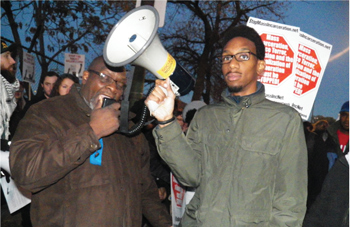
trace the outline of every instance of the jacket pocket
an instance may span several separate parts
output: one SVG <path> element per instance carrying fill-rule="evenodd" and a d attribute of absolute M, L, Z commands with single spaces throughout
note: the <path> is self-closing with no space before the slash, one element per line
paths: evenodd
<path fill-rule="evenodd" d="M 257 137 L 253 138 L 243 138 L 239 144 L 236 151 L 232 173 L 234 177 L 234 181 L 232 182 L 235 196 L 237 196 L 239 201 L 236 208 L 238 209 L 244 206 L 245 208 L 242 214 L 246 213 L 247 217 L 258 217 L 254 213 L 259 215 L 262 219 L 266 214 L 268 217 L 272 207 L 272 200 L 275 182 L 275 178 L 279 163 L 278 163 L 280 147 L 280 142 L 269 139 Z"/>
<path fill-rule="evenodd" d="M 93 165 L 87 160 L 85 163 L 79 166 L 75 169 L 69 174 L 69 187 L 72 189 L 76 189 L 87 188 L 95 186 L 98 186 L 111 183 L 110 182 L 107 170 L 103 166 L 99 166 Z"/>

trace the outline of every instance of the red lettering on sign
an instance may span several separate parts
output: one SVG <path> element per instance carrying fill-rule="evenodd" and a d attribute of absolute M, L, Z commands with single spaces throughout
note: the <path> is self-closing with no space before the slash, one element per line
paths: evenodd
<path fill-rule="evenodd" d="M 183 199 L 184 199 L 185 191 L 180 185 L 177 181 L 175 177 L 172 174 L 172 187 L 174 194 L 175 199 L 174 197 L 174 199 L 176 203 L 176 206 L 181 207 L 182 207 Z"/>

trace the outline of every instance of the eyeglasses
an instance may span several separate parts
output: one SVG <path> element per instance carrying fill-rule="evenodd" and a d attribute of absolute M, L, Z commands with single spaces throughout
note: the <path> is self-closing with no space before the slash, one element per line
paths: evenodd
<path fill-rule="evenodd" d="M 226 55 L 221 57 L 221 60 L 222 64 L 226 64 L 231 62 L 234 57 L 235 59 L 235 60 L 239 62 L 248 61 L 250 59 L 250 55 L 252 55 L 256 57 L 257 57 L 257 55 L 251 52 L 240 52 L 242 53 L 238 53 L 234 55 Z"/>
<path fill-rule="evenodd" d="M 98 75 L 101 82 L 107 85 L 114 83 L 115 83 L 117 89 L 119 90 L 123 90 L 125 87 L 125 85 L 115 80 L 111 77 L 101 72 L 102 73 L 100 73 L 94 70 L 90 69 L 88 71 L 97 75 Z"/>

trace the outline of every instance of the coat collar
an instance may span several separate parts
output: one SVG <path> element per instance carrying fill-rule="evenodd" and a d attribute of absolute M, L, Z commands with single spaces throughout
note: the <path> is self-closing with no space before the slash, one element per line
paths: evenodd
<path fill-rule="evenodd" d="M 92 110 L 91 109 L 88 104 L 80 93 L 81 85 L 73 85 L 70 92 L 74 98 L 78 106 L 85 114 L 89 116 L 90 115 Z"/>
<path fill-rule="evenodd" d="M 265 96 L 265 89 L 264 85 L 260 82 L 257 82 L 257 90 L 255 93 L 245 96 L 231 96 L 227 88 L 222 92 L 222 96 L 224 100 L 225 103 L 232 106 L 236 106 L 238 108 L 248 108 L 252 105 L 259 103 L 266 99 Z"/>

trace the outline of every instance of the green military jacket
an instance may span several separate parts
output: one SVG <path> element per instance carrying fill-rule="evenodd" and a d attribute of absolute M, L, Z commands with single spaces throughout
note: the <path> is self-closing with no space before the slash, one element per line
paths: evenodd
<path fill-rule="evenodd" d="M 196 194 L 186 209 L 182 222 L 182 226 L 226 226 L 269 226 L 301 226 L 306 209 L 307 185 L 307 151 L 303 131 L 302 121 L 298 113 L 288 106 L 270 101 L 265 98 L 264 86 L 260 86 L 259 91 L 249 96 L 242 97 L 239 103 L 226 96 L 227 91 L 223 92 L 223 102 L 203 107 L 196 114 L 185 137 L 178 123 L 174 122 L 163 128 L 156 128 L 153 133 L 161 156 L 171 168 L 179 181 L 185 186 L 196 187 Z"/>

